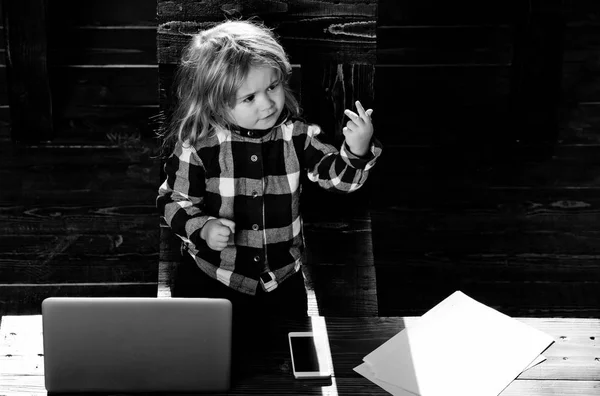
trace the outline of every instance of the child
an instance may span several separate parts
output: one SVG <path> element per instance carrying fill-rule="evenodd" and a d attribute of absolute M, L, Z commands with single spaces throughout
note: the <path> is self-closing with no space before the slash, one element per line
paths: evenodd
<path fill-rule="evenodd" d="M 233 302 L 234 316 L 242 311 L 258 315 L 306 316 L 307 308 L 304 281 L 301 270 L 304 246 L 299 206 L 301 172 L 307 172 L 308 179 L 325 189 L 340 192 L 352 192 L 362 186 L 381 151 L 381 146 L 372 136 L 371 110 L 366 110 L 356 101 L 357 113 L 346 110 L 349 121 L 343 131 L 346 140 L 340 151 L 319 141 L 320 128 L 299 119 L 299 106 L 288 86 L 291 66 L 283 49 L 269 29 L 257 23 L 246 21 L 227 21 L 194 36 L 184 52 L 177 74 L 177 106 L 165 144 L 175 148 L 165 164 L 166 179 L 159 189 L 157 205 L 169 226 L 182 239 L 185 252 L 178 278 L 182 280 L 183 289 L 175 289 L 174 296 L 228 298 Z"/>

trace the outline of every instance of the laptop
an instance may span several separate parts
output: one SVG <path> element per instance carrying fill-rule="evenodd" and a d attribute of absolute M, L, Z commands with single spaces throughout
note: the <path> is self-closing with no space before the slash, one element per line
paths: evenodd
<path fill-rule="evenodd" d="M 42 302 L 45 384 L 48 392 L 187 392 L 226 391 L 230 388 L 232 312 L 231 302 L 225 299 L 195 298 L 172 298 L 168 299 L 116 297 L 50 297 Z"/>

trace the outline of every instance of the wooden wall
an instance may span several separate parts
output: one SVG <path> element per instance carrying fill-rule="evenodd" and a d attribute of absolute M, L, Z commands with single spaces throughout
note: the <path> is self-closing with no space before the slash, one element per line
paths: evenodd
<path fill-rule="evenodd" d="M 379 1 L 377 97 L 389 99 L 377 102 L 379 135 L 387 148 L 378 175 L 378 186 L 396 185 L 398 193 L 376 192 L 371 213 L 380 315 L 420 314 L 457 288 L 507 314 L 527 316 L 598 316 L 600 312 L 600 250 L 598 220 L 600 147 L 598 143 L 598 76 L 599 3 L 590 1 L 479 2 L 475 1 L 445 2 L 432 1 L 406 2 L 386 1 Z"/>
<path fill-rule="evenodd" d="M 349 283 L 376 279 L 376 299 L 380 315 L 420 314 L 457 288 L 489 305 L 515 316 L 600 316 L 600 231 L 598 227 L 600 92 L 599 88 L 600 4 L 594 0 L 504 1 L 382 1 L 357 3 L 360 10 L 339 19 L 362 17 L 376 6 L 376 47 L 361 52 L 375 67 L 365 75 L 362 67 L 343 66 L 325 58 L 315 67 L 307 65 L 295 69 L 317 78 L 301 89 L 323 90 L 324 101 L 306 109 L 318 120 L 331 113 L 331 101 L 369 97 L 375 110 L 376 134 L 386 148 L 367 189 L 353 201 L 369 208 L 366 213 L 344 211 L 352 202 L 330 211 L 335 201 L 316 201 L 314 215 L 307 218 L 307 234 L 325 276 L 319 287 L 332 296 Z M 0 313 L 36 311 L 42 298 L 51 295 L 155 295 L 160 234 L 153 203 L 160 178 L 153 131 L 158 110 L 157 2 L 142 0 L 35 0 L 47 3 L 48 72 L 52 95 L 54 137 L 50 143 L 18 144 L 10 143 L 9 82 L 6 76 L 6 30 L 0 22 L 0 306 Z M 296 2 L 295 15 L 320 16 L 316 10 L 340 10 L 353 1 Z M 360 309 L 344 307 L 343 291 L 331 305 L 341 313 Z M 256 2 L 270 7 L 274 16 L 288 3 Z M 373 90 L 354 91 L 354 81 L 364 87 L 374 74 Z M 316 31 L 326 19 L 314 18 Z M 361 62 L 356 56 L 340 63 Z M 333 115 L 324 124 L 337 125 Z"/>
<path fill-rule="evenodd" d="M 6 141 L 10 139 L 10 130 L 9 126 L 10 122 L 8 95 L 7 91 L 8 87 L 6 72 L 6 44 L 4 24 L 4 16 L 2 4 L 0 1 L 0 141 Z"/>
<path fill-rule="evenodd" d="M 47 64 L 52 96 L 53 136 L 50 141 L 23 143 L 23 133 L 40 133 L 20 129 L 22 123 L 14 122 L 12 136 L 15 143 L 8 141 L 8 82 L 5 75 L 6 51 L 0 52 L 0 132 L 3 139 L 0 147 L 0 314 L 38 312 L 43 298 L 50 296 L 80 295 L 101 296 L 156 296 L 159 238 L 155 199 L 159 181 L 159 164 L 153 130 L 158 109 L 156 50 L 156 3 L 151 1 L 109 1 L 39 0 L 47 5 Z M 6 48 L 5 29 L 0 29 L 2 49 Z M 37 0 L 23 0 L 29 6 L 39 6 Z"/>

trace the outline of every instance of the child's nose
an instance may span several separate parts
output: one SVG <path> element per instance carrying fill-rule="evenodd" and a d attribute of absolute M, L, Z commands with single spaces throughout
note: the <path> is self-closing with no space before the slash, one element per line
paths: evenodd
<path fill-rule="evenodd" d="M 261 106 L 263 110 L 267 110 L 271 109 L 274 105 L 275 103 L 273 99 L 268 95 L 264 95 L 261 104 Z"/>

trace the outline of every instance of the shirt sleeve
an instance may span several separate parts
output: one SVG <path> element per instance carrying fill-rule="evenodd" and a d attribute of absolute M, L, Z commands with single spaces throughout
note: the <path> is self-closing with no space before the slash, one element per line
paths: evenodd
<path fill-rule="evenodd" d="M 157 207 L 172 231 L 186 242 L 196 245 L 200 242 L 200 231 L 207 221 L 214 218 L 206 214 L 204 208 L 204 196 L 206 191 L 204 169 L 194 147 L 178 144 L 171 155 L 166 161 L 164 167 L 166 178 L 164 182 L 159 188 L 157 200 Z"/>
<path fill-rule="evenodd" d="M 339 151 L 333 146 L 324 143 L 318 138 L 322 131 L 318 125 L 308 125 L 306 132 L 306 139 L 304 147 L 304 158 L 308 173 L 309 180 L 318 183 L 323 189 L 341 192 L 352 192 L 364 185 L 370 170 L 375 164 L 382 151 L 382 147 L 378 139 L 372 138 L 367 156 L 359 157 L 352 153 L 345 142 Z"/>

